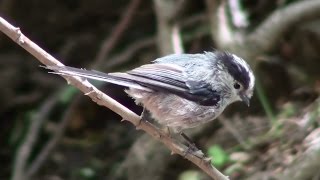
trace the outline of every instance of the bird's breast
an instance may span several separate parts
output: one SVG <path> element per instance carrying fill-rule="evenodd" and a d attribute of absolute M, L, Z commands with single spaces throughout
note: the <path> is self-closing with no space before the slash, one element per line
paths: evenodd
<path fill-rule="evenodd" d="M 180 97 L 176 95 L 162 92 L 148 92 L 131 88 L 126 91 L 130 96 L 134 98 L 137 104 L 142 104 L 151 114 L 154 119 L 161 125 L 173 128 L 173 129 L 178 128 L 179 130 L 191 128 L 202 124 L 212 120 L 216 118 L 223 110 L 219 105 L 215 106 L 202 106 L 194 102 Z"/>

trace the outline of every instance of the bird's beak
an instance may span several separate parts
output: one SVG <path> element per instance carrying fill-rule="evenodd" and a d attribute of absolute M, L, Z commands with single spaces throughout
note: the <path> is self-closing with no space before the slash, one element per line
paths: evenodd
<path fill-rule="evenodd" d="M 250 105 L 250 99 L 247 95 L 243 94 L 241 94 L 239 95 L 242 101 L 249 107 Z"/>

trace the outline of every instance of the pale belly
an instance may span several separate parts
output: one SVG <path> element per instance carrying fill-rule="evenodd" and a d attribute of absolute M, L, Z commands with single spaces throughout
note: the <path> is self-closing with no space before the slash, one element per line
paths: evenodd
<path fill-rule="evenodd" d="M 134 89 L 130 89 L 125 91 L 135 99 L 137 104 L 142 104 L 151 114 L 154 119 L 161 125 L 166 126 L 170 128 L 176 132 L 178 132 L 184 129 L 192 128 L 215 119 L 224 109 L 212 106 L 202 106 L 194 102 L 184 99 L 172 94 L 165 94 L 161 92 L 148 92 Z"/>

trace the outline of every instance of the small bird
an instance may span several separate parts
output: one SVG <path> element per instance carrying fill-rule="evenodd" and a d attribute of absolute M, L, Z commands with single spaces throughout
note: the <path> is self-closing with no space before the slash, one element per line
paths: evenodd
<path fill-rule="evenodd" d="M 111 83 L 123 86 L 128 87 L 125 91 L 128 95 L 135 99 L 135 102 L 142 105 L 160 125 L 167 127 L 177 133 L 182 132 L 182 130 L 195 127 L 213 120 L 219 116 L 228 105 L 236 101 L 242 101 L 249 106 L 249 101 L 252 96 L 255 82 L 255 78 L 250 67 L 244 60 L 237 56 L 227 52 L 216 51 L 196 54 L 173 54 L 156 59 L 152 63 L 141 66 L 126 72 L 106 73 L 93 70 L 88 70 L 65 66 L 47 66 L 46 68 L 54 71 L 55 74 L 70 76 L 78 76 Z"/>

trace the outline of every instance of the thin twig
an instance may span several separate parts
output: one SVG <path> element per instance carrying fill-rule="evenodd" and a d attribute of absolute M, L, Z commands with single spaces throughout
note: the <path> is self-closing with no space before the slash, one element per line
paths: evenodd
<path fill-rule="evenodd" d="M 246 142 L 244 137 L 243 136 L 233 124 L 229 122 L 230 121 L 225 118 L 225 117 L 221 115 L 218 119 L 221 124 L 223 124 L 223 125 L 232 135 L 239 143 L 244 149 L 249 149 L 249 144 L 247 143 Z"/>
<path fill-rule="evenodd" d="M 140 4 L 141 0 L 132 0 L 126 9 L 124 11 L 127 13 L 123 13 L 123 17 L 115 27 L 111 34 L 104 40 L 101 46 L 95 59 L 95 62 L 93 66 L 96 67 L 102 65 L 105 59 L 116 44 L 129 25 L 137 9 Z"/>
<path fill-rule="evenodd" d="M 165 133 L 161 131 L 148 122 L 140 121 L 139 116 L 124 106 L 102 92 L 100 91 L 86 80 L 84 80 L 78 77 L 64 77 L 70 85 L 71 84 L 79 89 L 88 96 L 95 102 L 100 105 L 106 107 L 120 115 L 123 119 L 127 120 L 133 124 L 137 126 L 137 128 L 143 130 L 154 138 L 160 141 L 175 154 L 179 154 L 192 162 L 214 179 L 220 180 L 224 180 L 229 179 L 211 165 L 210 159 L 199 157 L 194 155 L 190 153 L 186 153 L 187 147 L 173 139 Z M 19 28 L 17 28 L 8 23 L 7 21 L 0 17 L 0 30 L 26 50 L 31 54 L 36 57 L 39 61 L 46 65 L 57 65 L 62 66 L 64 65 L 50 55 L 22 34 Z"/>
<path fill-rule="evenodd" d="M 50 153 L 52 152 L 54 148 L 62 136 L 71 116 L 73 112 L 74 108 L 68 108 L 66 112 L 65 110 L 63 117 L 55 129 L 56 130 L 53 134 L 50 140 L 49 140 L 41 151 L 34 160 L 30 163 L 30 167 L 26 170 L 25 176 L 28 177 L 25 179 L 31 179 L 39 169 L 45 161 Z M 77 104 L 76 101 L 73 101 L 73 104 Z"/>
<path fill-rule="evenodd" d="M 234 29 L 230 26 L 227 13 L 226 6 L 225 2 L 219 2 L 215 0 L 206 0 L 207 4 L 209 17 L 211 26 L 210 30 L 212 31 L 212 36 L 216 43 L 219 48 L 219 49 L 223 49 L 228 50 L 235 43 L 236 39 L 236 35 Z"/>
<path fill-rule="evenodd" d="M 183 50 L 180 32 L 180 25 L 177 23 L 176 18 L 178 16 L 177 11 L 180 7 L 186 4 L 182 2 L 185 0 L 176 1 L 172 1 L 154 0 L 154 3 L 157 20 L 157 29 L 158 47 L 162 55 L 165 55 L 175 53 L 183 53 L 184 49 Z"/>
<path fill-rule="evenodd" d="M 54 95 L 50 97 L 49 97 L 41 107 L 39 111 L 31 118 L 32 120 L 30 124 L 31 124 L 26 134 L 26 138 L 25 139 L 19 148 L 15 159 L 13 174 L 12 180 L 18 180 L 25 179 L 25 173 L 26 165 L 31 153 L 35 143 L 37 142 L 39 132 L 43 124 L 47 118 L 46 117 L 51 109 L 54 105 L 57 100 L 56 96 Z"/>
<path fill-rule="evenodd" d="M 95 67 L 100 66 L 103 62 L 104 59 L 106 59 L 110 52 L 117 43 L 122 35 L 125 31 L 129 25 L 131 21 L 134 16 L 133 15 L 138 7 L 141 1 L 139 0 L 132 0 L 129 4 L 123 16 L 112 32 L 107 38 L 103 40 L 100 50 L 98 52 L 94 62 L 92 66 Z M 77 96 L 73 102 L 68 108 L 58 126 L 59 127 L 57 131 L 51 138 L 37 156 L 34 161 L 30 163 L 30 167 L 28 169 L 26 173 L 26 178 L 31 178 L 37 171 L 45 161 L 54 148 L 61 137 L 62 136 L 71 113 L 79 100 L 82 96 Z"/>
<path fill-rule="evenodd" d="M 291 164 L 287 166 L 283 173 L 279 173 L 275 174 L 276 179 L 288 180 L 292 180 L 311 179 L 319 173 L 320 160 L 320 128 L 317 128 L 312 131 L 304 140 L 303 146 L 304 145 L 306 149 L 306 150 L 294 160 Z"/>
<path fill-rule="evenodd" d="M 144 48 L 145 48 L 156 45 L 156 41 L 157 41 L 156 37 L 150 37 L 142 39 L 141 39 L 131 43 L 126 49 L 118 54 L 113 56 L 109 58 L 108 63 L 104 63 L 106 64 L 102 69 L 106 71 L 110 70 L 117 66 L 119 66 L 123 64 L 128 62 L 130 59 L 132 57 L 139 51 Z M 204 21 L 208 19 L 207 18 L 205 14 L 197 14 L 195 15 L 183 20 L 179 23 L 181 27 L 182 28 L 190 26 L 197 26 L 200 30 L 190 36 L 184 37 L 183 40 L 184 42 L 188 42 L 192 40 L 209 34 L 209 31 L 204 31 L 201 29 L 206 29 L 202 27 L 207 25 L 200 25 L 203 23 L 205 24 Z"/>
<path fill-rule="evenodd" d="M 287 31 L 294 25 L 298 23 L 305 22 L 306 19 L 310 19 L 312 18 L 319 17 L 320 13 L 320 0 L 309 0 L 307 1 L 298 1 L 291 4 L 283 8 L 278 8 L 280 9 L 274 11 L 267 19 L 263 21 L 260 26 L 248 36 L 248 40 L 247 44 L 251 44 L 258 47 L 260 52 L 266 52 L 271 50 L 276 46 L 274 46 L 281 38 L 283 34 Z"/>
<path fill-rule="evenodd" d="M 249 24 L 246 12 L 241 8 L 240 0 L 228 0 L 228 4 L 229 6 L 232 19 L 233 25 L 238 28 L 244 28 L 248 26 Z"/>
<path fill-rule="evenodd" d="M 131 57 L 133 57 L 135 53 L 142 49 L 156 44 L 156 38 L 154 37 L 150 37 L 148 38 L 142 39 L 134 42 L 128 46 L 125 50 L 114 56 L 109 59 L 108 63 L 106 63 L 103 69 L 107 71 L 112 69 L 117 66 L 119 66 L 129 61 Z"/>

